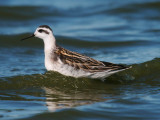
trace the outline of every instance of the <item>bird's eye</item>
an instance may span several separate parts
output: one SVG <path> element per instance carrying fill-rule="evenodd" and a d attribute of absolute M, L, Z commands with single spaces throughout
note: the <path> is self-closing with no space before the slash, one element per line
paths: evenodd
<path fill-rule="evenodd" d="M 41 29 L 39 29 L 38 32 L 42 33 L 44 31 Z"/>

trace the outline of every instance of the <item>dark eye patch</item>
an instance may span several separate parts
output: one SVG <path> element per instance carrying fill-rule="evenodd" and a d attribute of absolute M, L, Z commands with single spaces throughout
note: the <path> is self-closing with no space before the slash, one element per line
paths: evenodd
<path fill-rule="evenodd" d="M 39 29 L 38 32 L 42 33 L 44 31 L 41 29 Z"/>
<path fill-rule="evenodd" d="M 49 32 L 45 30 L 41 29 L 39 29 L 38 32 L 42 33 L 43 32 L 47 34 L 49 34 Z"/>

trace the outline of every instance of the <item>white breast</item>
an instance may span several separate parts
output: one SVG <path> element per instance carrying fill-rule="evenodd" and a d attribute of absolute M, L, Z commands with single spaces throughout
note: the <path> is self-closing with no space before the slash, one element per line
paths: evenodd
<path fill-rule="evenodd" d="M 47 55 L 45 55 L 45 66 L 48 71 L 56 71 L 64 75 L 68 76 L 77 77 L 75 78 L 80 77 L 86 77 L 90 75 L 91 73 L 88 72 L 87 74 L 87 72 L 82 70 L 78 70 L 73 67 L 63 63 L 59 58 L 57 61 L 55 61 L 50 57 Z"/>
<path fill-rule="evenodd" d="M 45 57 L 45 66 L 48 71 L 54 70 L 55 66 L 55 64 L 51 58 L 46 56 Z"/>

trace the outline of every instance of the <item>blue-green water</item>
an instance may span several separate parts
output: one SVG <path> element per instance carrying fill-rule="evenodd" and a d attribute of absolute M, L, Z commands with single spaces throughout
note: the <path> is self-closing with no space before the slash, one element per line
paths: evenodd
<path fill-rule="evenodd" d="M 159 39 L 160 35 L 160 0 L 125 0 L 121 1 L 113 0 L 65 0 L 41 0 L 37 1 L 29 0 L 25 1 L 15 0 L 6 0 L 0 2 L 0 90 L 0 119 L 5 120 L 17 119 L 32 120 L 47 120 L 60 119 L 69 120 L 73 119 L 80 120 L 104 120 L 108 119 L 119 120 L 133 120 L 138 119 L 143 120 L 160 120 L 160 43 Z M 57 40 L 58 44 L 66 48 L 92 57 L 98 60 L 125 64 L 134 66 L 130 69 L 108 77 L 105 82 L 84 78 L 77 79 L 60 75 L 60 74 L 52 72 L 46 72 L 44 65 L 44 59 L 43 44 L 42 40 L 35 38 L 20 43 L 20 39 L 33 33 L 38 26 L 46 24 L 52 28 Z"/>

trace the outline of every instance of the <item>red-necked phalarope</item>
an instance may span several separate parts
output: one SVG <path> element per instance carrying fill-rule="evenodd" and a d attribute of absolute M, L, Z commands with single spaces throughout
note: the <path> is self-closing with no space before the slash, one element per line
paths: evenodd
<path fill-rule="evenodd" d="M 130 68 L 122 65 L 115 64 L 107 62 L 99 61 L 93 59 L 84 55 L 78 54 L 80 53 L 73 52 L 63 48 L 56 45 L 56 40 L 53 34 L 52 30 L 49 26 L 45 25 L 40 25 L 36 30 L 34 34 L 26 38 L 22 39 L 23 40 L 33 37 L 37 37 L 41 39 L 43 39 L 44 43 L 45 61 L 45 66 L 48 71 L 56 71 L 64 75 L 68 76 L 77 77 L 75 78 L 82 77 L 95 78 L 99 78 L 103 79 L 117 72 L 122 71 L 128 68 Z"/>

